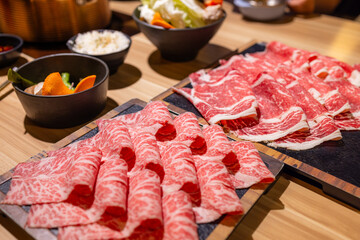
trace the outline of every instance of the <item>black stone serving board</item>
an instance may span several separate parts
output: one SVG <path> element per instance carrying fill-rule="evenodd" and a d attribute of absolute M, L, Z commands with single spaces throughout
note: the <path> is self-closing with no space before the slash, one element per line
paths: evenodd
<path fill-rule="evenodd" d="M 1 205 L 0 203 L 0 210 L 17 225 L 18 228 L 24 230 L 30 237 L 41 240 L 56 239 L 58 232 L 58 228 L 50 229 L 33 229 L 24 227 L 25 220 L 31 206 Z M 98 132 L 98 128 L 94 122 L 87 126 L 83 127 L 83 131 L 79 131 L 65 137 L 65 142 L 61 140 L 56 148 L 64 147 L 69 144 L 95 136 Z M 137 99 L 133 99 L 109 112 L 107 118 L 114 117 L 121 115 L 132 113 L 142 110 L 146 103 Z M 198 224 L 198 232 L 200 240 L 205 240 L 210 235 L 226 216 L 226 214 L 219 219 L 213 222 L 204 224 Z M 282 169 L 284 164 L 270 156 L 260 153 L 261 158 L 269 169 L 274 175 L 275 177 L 278 176 Z M 11 181 L 11 171 L 0 176 L 0 201 L 4 198 L 10 187 Z M 244 195 L 247 202 L 251 201 L 252 206 L 257 202 L 258 198 L 248 197 L 245 196 L 248 191 L 252 191 L 250 187 L 246 189 L 240 189 L 235 191 L 240 199 L 244 199 Z M 44 151 L 31 158 L 30 160 L 37 160 L 47 155 Z M 271 184 L 264 186 L 258 197 L 265 193 L 271 186 Z M 172 114 L 177 115 L 185 111 L 183 110 L 179 111 L 169 110 Z M 246 211 L 238 220 L 238 221 L 234 228 L 247 213 Z M 234 140 L 230 136 L 228 140 Z"/>
<path fill-rule="evenodd" d="M 341 131 L 343 138 L 339 141 L 328 141 L 312 149 L 299 151 L 288 150 L 281 148 L 271 148 L 277 151 L 321 171 L 344 181 L 346 185 L 348 183 L 355 186 L 349 187 L 351 193 L 344 192 L 325 180 L 319 180 L 320 185 L 322 186 L 324 191 L 358 208 L 360 207 L 360 131 Z M 182 96 L 169 90 L 166 92 L 153 99 L 158 99 L 160 98 L 164 101 L 188 111 L 195 113 L 197 116 L 202 117 L 192 103 Z M 256 43 L 237 54 L 243 54 L 264 51 L 265 47 L 265 43 Z M 296 165 L 287 165 L 293 170 L 316 181 L 317 179 L 306 174 Z M 188 79 L 184 79 L 185 84 L 180 83 L 181 87 L 192 87 Z"/>

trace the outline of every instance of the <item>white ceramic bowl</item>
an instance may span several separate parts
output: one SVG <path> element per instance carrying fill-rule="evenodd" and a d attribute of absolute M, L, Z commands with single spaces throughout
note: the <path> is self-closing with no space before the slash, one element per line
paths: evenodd
<path fill-rule="evenodd" d="M 91 56 L 98 58 L 102 60 L 106 63 L 109 68 L 110 74 L 114 74 L 123 63 L 128 53 L 132 43 L 130 36 L 120 31 L 113 30 L 109 29 L 98 29 L 96 30 L 92 30 L 88 32 L 96 31 L 101 32 L 106 31 L 113 32 L 117 32 L 121 34 L 130 41 L 127 47 L 123 49 L 122 50 L 104 54 L 91 54 L 87 53 L 79 52 L 74 49 L 74 46 L 76 42 L 76 38 L 80 35 L 78 34 L 72 37 L 68 40 L 66 44 L 69 50 L 73 52 L 74 53 Z M 85 33 L 80 33 L 83 34 Z"/>
<path fill-rule="evenodd" d="M 277 19 L 283 16 L 286 6 L 286 0 L 267 0 L 268 4 L 260 4 L 255 1 L 238 0 L 234 0 L 234 5 L 238 7 L 244 17 L 254 20 L 261 21 L 269 21 Z"/>

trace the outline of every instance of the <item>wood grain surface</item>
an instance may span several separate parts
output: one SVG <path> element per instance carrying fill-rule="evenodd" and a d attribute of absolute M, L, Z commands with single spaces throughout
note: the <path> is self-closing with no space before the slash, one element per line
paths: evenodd
<path fill-rule="evenodd" d="M 271 239 L 284 240 L 293 239 L 304 240 L 315 239 L 352 240 L 359 239 L 360 235 L 358 224 L 360 220 L 360 216 L 358 211 L 341 203 L 322 193 L 319 189 L 288 175 L 283 175 L 268 193 L 261 198 L 255 207 L 244 219 L 228 240 L 243 239 L 243 240 L 258 239 Z M 335 216 L 330 218 L 329 215 Z"/>
<path fill-rule="evenodd" d="M 115 107 L 124 103 L 133 98 L 137 98 L 147 101 L 160 94 L 179 82 L 192 72 L 205 67 L 249 42 L 253 40 L 266 42 L 274 40 L 280 41 L 292 46 L 332 56 L 352 64 L 360 62 L 360 23 L 324 15 L 302 16 L 294 16 L 290 14 L 275 22 L 263 23 L 244 19 L 240 13 L 236 11 L 230 2 L 224 2 L 224 8 L 228 14 L 227 18 L 219 31 L 210 42 L 200 53 L 195 60 L 182 63 L 175 63 L 164 60 L 156 49 L 142 33 L 132 35 L 133 44 L 124 63 L 110 79 L 107 104 L 100 117 Z M 360 221 L 359 211 L 331 198 L 308 185 L 293 178 L 284 178 L 284 181 L 277 182 L 266 196 L 262 197 L 257 205 L 251 209 L 248 216 L 240 224 L 233 239 L 264 239 L 360 239 L 360 229 L 357 225 Z M 26 117 L 23 109 L 10 84 L 0 92 L 0 174 L 7 172 L 17 164 L 42 151 L 49 149 L 52 145 L 86 124 L 72 128 L 62 129 L 49 129 L 36 126 Z M 123 16 L 126 21 L 118 27 L 135 28 L 135 24 L 131 19 L 131 14 L 140 1 L 110 1 L 111 8 L 115 14 Z M 6 219 L 0 219 L 0 239 L 13 239 L 16 234 L 16 230 L 9 228 Z M 7 68 L 0 68 L 0 83 L 6 80 Z M 19 66 L 28 61 L 28 56 L 23 55 L 13 66 Z M 43 53 L 35 48 L 29 52 L 35 57 Z"/>

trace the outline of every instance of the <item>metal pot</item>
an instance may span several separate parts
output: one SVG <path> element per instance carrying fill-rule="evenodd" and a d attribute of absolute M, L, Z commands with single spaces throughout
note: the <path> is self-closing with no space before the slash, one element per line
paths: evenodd
<path fill-rule="evenodd" d="M 0 0 L 0 32 L 15 34 L 21 37 L 26 41 L 33 42 L 48 42 L 65 41 L 75 34 L 95 29 L 104 28 L 110 23 L 111 17 L 111 9 L 110 11 L 108 0 Z"/>

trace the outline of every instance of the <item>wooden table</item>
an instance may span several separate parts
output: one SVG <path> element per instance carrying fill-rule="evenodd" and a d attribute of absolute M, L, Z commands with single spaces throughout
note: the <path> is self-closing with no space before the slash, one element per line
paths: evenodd
<path fill-rule="evenodd" d="M 124 64 L 118 69 L 117 73 L 111 76 L 106 107 L 99 117 L 115 107 L 133 98 L 137 98 L 148 101 L 177 83 L 190 73 L 206 66 L 236 49 L 245 46 L 252 41 L 266 41 L 277 40 L 292 46 L 332 56 L 351 64 L 360 63 L 360 23 L 323 15 L 315 15 L 308 17 L 286 15 L 280 20 L 269 23 L 262 23 L 243 19 L 230 2 L 225 2 L 224 7 L 228 15 L 220 30 L 194 61 L 179 63 L 170 62 L 161 58 L 159 53 L 143 34 L 139 33 L 132 36 L 133 44 Z M 285 239 L 360 239 L 360 216 L 359 211 L 322 193 L 320 189 L 299 180 L 287 174 L 283 174 L 278 181 L 267 194 L 263 196 L 230 237 L 230 239 Z M 24 161 L 43 150 L 49 149 L 51 145 L 84 125 L 65 129 L 49 129 L 36 126 L 26 118 L 25 113 L 10 84 L 0 94 L 0 174 L 7 172 L 17 164 Z M 135 7 L 140 3 L 137 1 L 111 1 L 110 4 L 115 16 L 119 16 L 124 20 L 123 27 L 129 31 L 136 32 L 136 27 L 130 16 Z M 22 56 L 14 66 L 18 66 L 36 57 L 55 52 L 67 52 L 65 45 L 51 45 L 46 48 L 39 45 L 26 45 Z M 14 239 L 19 236 L 7 221 L 1 218 L 0 233 L 0 239 Z M 6 80 L 7 67 L 0 70 L 0 83 Z"/>

